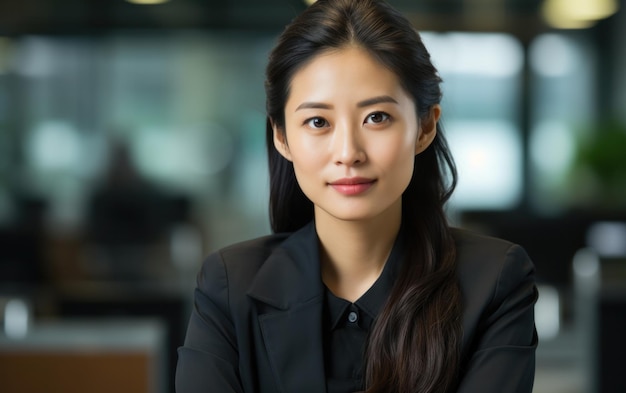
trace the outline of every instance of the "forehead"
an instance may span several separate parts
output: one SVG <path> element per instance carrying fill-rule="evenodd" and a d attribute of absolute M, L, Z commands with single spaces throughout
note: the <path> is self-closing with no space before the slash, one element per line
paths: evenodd
<path fill-rule="evenodd" d="M 364 49 L 354 46 L 348 46 L 338 49 L 326 50 L 314 56 L 293 75 L 290 85 L 290 94 L 287 100 L 303 96 L 316 95 L 332 97 L 341 97 L 343 93 L 354 96 L 361 94 L 397 94 L 404 93 L 398 76 Z"/>

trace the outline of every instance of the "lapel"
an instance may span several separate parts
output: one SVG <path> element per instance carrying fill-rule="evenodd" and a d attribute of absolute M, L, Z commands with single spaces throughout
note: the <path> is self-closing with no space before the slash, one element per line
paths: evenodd
<path fill-rule="evenodd" d="M 258 316 L 261 331 L 275 379 L 282 392 L 320 393 L 326 391 L 325 383 L 322 328 L 323 290 L 320 272 L 318 243 L 314 223 L 310 223 L 290 236 L 278 247 L 274 250 L 258 272 L 248 292 L 249 296 L 272 307 L 271 311 Z"/>

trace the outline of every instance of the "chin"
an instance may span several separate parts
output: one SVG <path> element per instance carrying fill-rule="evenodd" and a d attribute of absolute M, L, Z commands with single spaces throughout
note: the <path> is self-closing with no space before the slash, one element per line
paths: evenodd
<path fill-rule="evenodd" d="M 349 208 L 328 210 L 324 210 L 320 213 L 333 217 L 335 219 L 348 222 L 363 222 L 378 218 L 383 218 L 383 216 L 389 214 L 389 212 L 385 210 L 376 209 L 361 207 L 359 208 Z"/>

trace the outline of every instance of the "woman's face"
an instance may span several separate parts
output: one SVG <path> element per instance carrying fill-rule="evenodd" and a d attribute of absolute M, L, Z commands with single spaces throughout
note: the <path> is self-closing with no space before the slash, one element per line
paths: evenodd
<path fill-rule="evenodd" d="M 401 195 L 408 186 L 413 172 L 414 156 L 424 150 L 434 137 L 439 108 L 434 108 L 427 128 L 420 129 L 416 115 L 416 108 L 412 97 L 403 89 L 397 76 L 359 47 L 347 47 L 317 55 L 294 75 L 285 109 L 285 133 L 275 129 L 274 134 L 275 145 L 280 153 L 293 163 L 297 180 L 305 195 L 313 202 L 316 219 L 363 220 L 382 218 L 399 219 L 401 210 Z"/>

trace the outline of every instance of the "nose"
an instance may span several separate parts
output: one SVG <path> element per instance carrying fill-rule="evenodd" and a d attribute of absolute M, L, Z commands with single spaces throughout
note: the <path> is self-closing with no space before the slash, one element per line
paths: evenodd
<path fill-rule="evenodd" d="M 350 125 L 345 125 L 336 128 L 333 140 L 334 161 L 336 165 L 348 165 L 350 166 L 360 164 L 366 161 L 366 154 L 358 128 Z"/>

